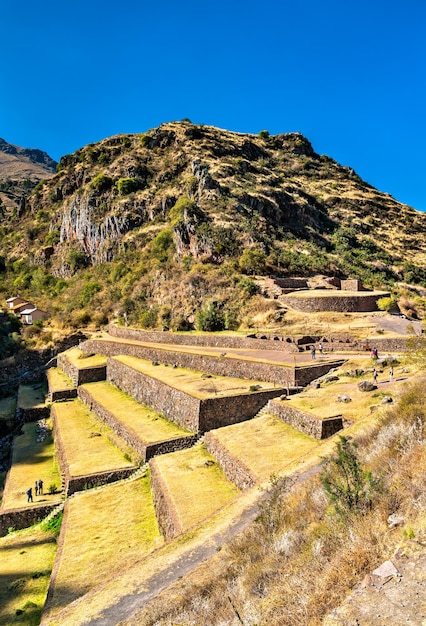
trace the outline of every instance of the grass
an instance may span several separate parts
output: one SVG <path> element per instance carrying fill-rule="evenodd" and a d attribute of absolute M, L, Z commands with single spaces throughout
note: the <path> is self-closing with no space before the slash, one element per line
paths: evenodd
<path fill-rule="evenodd" d="M 101 381 L 84 385 L 81 387 L 87 389 L 95 400 L 111 412 L 124 426 L 132 431 L 145 443 L 152 443 L 164 440 L 169 440 L 187 435 L 189 431 L 182 429 L 175 424 L 169 421 L 148 407 L 139 403 L 127 394 L 105 381 Z"/>
<path fill-rule="evenodd" d="M 15 623 L 27 626 L 37 626 L 39 623 L 47 592 L 52 567 L 56 551 L 56 542 L 51 532 L 47 533 L 38 528 L 32 528 L 15 532 L 0 539 L 0 626 L 10 626 Z M 16 612 L 23 611 L 19 616 Z"/>
<path fill-rule="evenodd" d="M 26 409 L 41 408 L 46 406 L 45 394 L 41 384 L 35 385 L 19 385 L 17 404 L 19 408 Z"/>
<path fill-rule="evenodd" d="M 74 389 L 74 385 L 72 381 L 61 369 L 57 368 L 49 368 L 46 373 L 48 384 L 49 391 L 60 391 L 65 390 Z"/>
<path fill-rule="evenodd" d="M 0 420 L 8 421 L 14 419 L 16 408 L 16 397 L 11 396 L 6 398 L 0 399 Z"/>
<path fill-rule="evenodd" d="M 37 425 L 34 421 L 23 425 L 23 434 L 15 437 L 13 449 L 12 462 L 5 488 L 2 504 L 3 509 L 21 508 L 27 506 L 26 490 L 32 486 L 34 504 L 51 503 L 60 501 L 60 494 L 48 494 L 49 485 L 54 484 L 60 489 L 61 481 L 55 456 L 55 447 L 51 436 L 41 442 L 37 442 Z M 45 495 L 35 496 L 34 486 L 35 480 L 43 479 Z"/>
<path fill-rule="evenodd" d="M 107 358 L 99 355 L 87 355 L 78 348 L 76 347 L 70 349 L 63 353 L 76 368 L 81 369 L 96 367 L 106 365 Z"/>
<path fill-rule="evenodd" d="M 222 470 L 207 451 L 203 445 L 199 444 L 189 449 L 157 457 L 152 461 L 165 483 L 176 510 L 182 529 L 185 532 L 210 516 L 216 511 L 229 503 L 239 495 L 239 491 L 234 484 L 227 480 Z"/>
<path fill-rule="evenodd" d="M 294 462 L 300 460 L 318 447 L 318 441 L 285 424 L 271 415 L 266 415 L 248 421 L 226 427 L 213 431 L 219 442 L 234 456 L 241 460 L 248 468 L 254 474 L 258 477 L 259 482 L 264 482 L 273 474 L 281 474 L 290 465 L 294 470 Z"/>
<path fill-rule="evenodd" d="M 131 467 L 133 464 L 125 459 L 123 454 L 112 442 L 108 436 L 111 432 L 109 428 L 99 421 L 79 399 L 69 402 L 53 404 L 55 429 L 59 431 L 64 448 L 69 471 L 72 476 L 81 476 L 116 469 Z"/>
<path fill-rule="evenodd" d="M 65 518 L 64 539 L 53 598 L 51 603 L 53 613 L 93 588 L 117 577 L 125 569 L 164 543 L 158 528 L 150 490 L 148 476 L 134 480 L 110 485 L 101 489 L 81 493 L 69 500 Z"/>
<path fill-rule="evenodd" d="M 135 357 L 127 356 L 119 356 L 114 358 L 140 372 L 158 380 L 170 386 L 183 391 L 196 398 L 203 399 L 215 396 L 227 396 L 238 395 L 250 392 L 250 386 L 259 385 L 261 390 L 274 389 L 275 384 L 257 380 L 251 380 L 220 376 L 210 375 L 208 377 L 200 371 L 192 370 L 179 367 L 175 368 L 161 364 L 155 366 L 150 362 Z"/>

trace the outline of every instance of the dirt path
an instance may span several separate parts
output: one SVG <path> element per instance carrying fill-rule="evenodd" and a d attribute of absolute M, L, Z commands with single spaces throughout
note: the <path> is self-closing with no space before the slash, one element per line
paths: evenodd
<path fill-rule="evenodd" d="M 65 608 L 51 619 L 47 618 L 41 621 L 42 626 L 52 625 L 85 626 L 115 626 L 131 618 L 151 600 L 181 578 L 190 574 L 199 566 L 215 555 L 220 548 L 249 526 L 257 517 L 259 503 L 268 497 L 268 493 L 259 492 L 253 503 L 244 510 L 224 528 L 212 534 L 205 540 L 201 542 L 190 542 L 189 546 L 159 568 L 152 576 L 145 578 L 138 572 L 140 566 L 134 565 L 128 588 L 132 590 L 119 596 L 114 595 L 116 581 L 108 583 L 102 588 L 98 588 L 79 599 Z M 294 477 L 294 485 L 305 481 L 320 471 L 320 465 L 318 464 L 301 472 Z M 102 602 L 97 600 L 101 594 Z"/>

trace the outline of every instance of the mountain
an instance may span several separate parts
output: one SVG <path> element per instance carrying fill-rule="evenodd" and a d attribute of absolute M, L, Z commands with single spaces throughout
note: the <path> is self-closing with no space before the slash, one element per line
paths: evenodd
<path fill-rule="evenodd" d="M 37 149 L 28 149 L 19 147 L 9 143 L 0 138 L 0 205 L 7 207 L 12 210 L 18 207 L 22 209 L 25 204 L 25 199 L 28 194 L 39 181 L 53 175 L 56 171 L 56 167 L 57 163 L 46 153 Z"/>
<path fill-rule="evenodd" d="M 55 295 L 55 302 L 61 310 L 101 306 L 107 315 L 122 314 L 156 325 L 160 308 L 165 307 L 175 316 L 189 318 L 210 299 L 231 316 L 242 293 L 252 295 L 253 286 L 244 275 L 304 275 L 321 274 L 360 278 L 369 286 L 402 282 L 426 284 L 426 242 L 423 236 L 426 216 L 371 187 L 350 168 L 342 166 L 329 157 L 317 154 L 308 140 L 297 132 L 272 136 L 265 130 L 256 135 L 237 133 L 184 121 L 164 124 L 145 133 L 111 137 L 61 158 L 56 175 L 39 183 L 27 199 L 27 207 L 3 229 L 2 246 L 8 278 L 25 290 L 39 269 L 51 277 L 47 285 L 35 280 L 41 296 Z M 6 259 L 18 259 L 21 263 L 18 273 Z M 80 299 L 76 294 L 82 290 L 88 295 Z"/>

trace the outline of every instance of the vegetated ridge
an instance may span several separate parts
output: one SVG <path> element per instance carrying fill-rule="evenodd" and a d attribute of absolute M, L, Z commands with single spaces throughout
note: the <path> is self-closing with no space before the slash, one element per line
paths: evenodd
<path fill-rule="evenodd" d="M 426 216 L 366 184 L 351 168 L 342 166 L 329 157 L 316 154 L 309 141 L 298 132 L 272 136 L 265 130 L 256 135 L 236 133 L 184 121 L 164 124 L 145 133 L 111 137 L 62 157 L 53 178 L 39 182 L 18 215 L 10 214 L 0 230 L 5 287 L 42 300 L 41 304 L 67 323 L 81 325 L 91 321 L 101 323 L 114 316 L 149 327 L 189 328 L 196 311 L 211 306 L 220 319 L 217 328 L 237 328 L 251 316 L 250 304 L 257 289 L 248 275 L 306 275 L 321 274 L 361 278 L 367 286 L 390 285 L 398 281 L 426 285 L 426 242 L 422 237 Z"/>

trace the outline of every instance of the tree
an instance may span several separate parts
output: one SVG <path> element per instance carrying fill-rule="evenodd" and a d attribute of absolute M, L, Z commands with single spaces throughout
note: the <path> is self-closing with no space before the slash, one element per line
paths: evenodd
<path fill-rule="evenodd" d="M 262 274 L 266 273 L 266 255 L 264 251 L 258 248 L 249 248 L 245 249 L 239 260 L 239 265 L 243 273 L 252 275 L 257 274 Z"/>
<path fill-rule="evenodd" d="M 371 508 L 373 494 L 378 482 L 373 478 L 371 473 L 363 469 L 358 458 L 357 445 L 344 436 L 340 436 L 340 440 L 336 445 L 336 455 L 323 460 L 323 468 L 319 478 L 328 497 L 334 506 L 337 513 L 343 517 L 353 514 L 361 513 Z"/>

